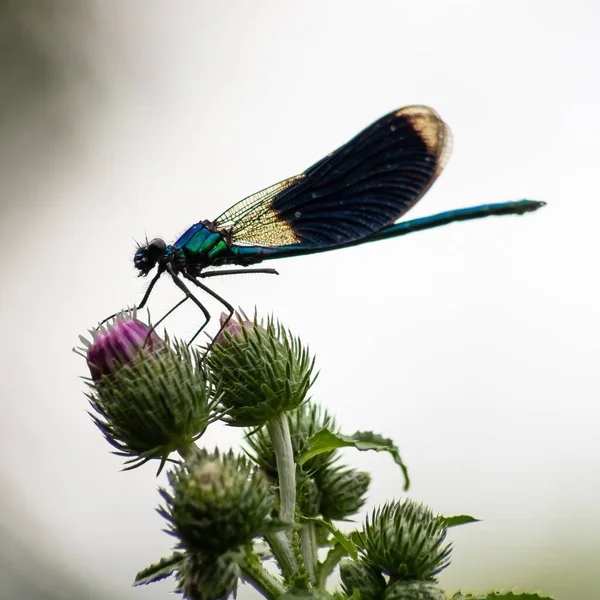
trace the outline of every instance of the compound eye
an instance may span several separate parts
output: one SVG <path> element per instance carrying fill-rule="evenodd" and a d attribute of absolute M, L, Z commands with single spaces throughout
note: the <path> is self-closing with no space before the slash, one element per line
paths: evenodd
<path fill-rule="evenodd" d="M 148 261 L 152 264 L 154 264 L 163 256 L 166 249 L 166 243 L 162 239 L 158 238 L 153 238 L 149 243 L 147 247 L 147 253 Z"/>
<path fill-rule="evenodd" d="M 160 253 L 161 255 L 165 252 L 166 248 L 166 244 L 163 239 L 158 238 L 154 238 L 149 242 L 148 246 L 148 250 L 152 253 Z"/>

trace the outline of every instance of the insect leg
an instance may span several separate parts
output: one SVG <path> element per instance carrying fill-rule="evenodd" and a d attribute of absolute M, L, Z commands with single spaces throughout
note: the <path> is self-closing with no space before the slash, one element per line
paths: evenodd
<path fill-rule="evenodd" d="M 194 277 L 184 272 L 183 276 L 190 281 L 217 300 L 227 308 L 228 315 L 217 333 L 212 339 L 205 352 L 208 353 L 212 347 L 217 337 L 225 328 L 227 324 L 234 314 L 234 307 L 227 301 L 215 292 Z M 206 325 L 206 322 L 203 326 L 188 343 L 189 346 L 192 342 Z"/>
<path fill-rule="evenodd" d="M 279 275 L 278 271 L 274 269 L 270 268 L 263 268 L 261 269 L 238 269 L 215 271 L 202 272 L 199 276 L 201 278 L 213 277 L 217 276 L 226 275 L 251 274 L 272 274 Z"/>
<path fill-rule="evenodd" d="M 151 281 L 140 303 L 136 308 L 136 310 L 142 309 L 145 305 L 148 300 L 151 293 L 155 285 L 159 279 L 163 272 L 160 268 L 157 273 Z"/>
<path fill-rule="evenodd" d="M 152 324 L 151 329 L 147 334 L 146 341 L 147 342 L 151 335 L 163 321 L 179 307 L 191 297 L 186 295 L 183 299 L 178 302 L 164 315 L 153 325 Z"/>
<path fill-rule="evenodd" d="M 153 289 L 163 272 L 164 271 L 160 270 L 158 272 L 151 281 L 139 305 L 135 309 L 136 311 L 142 309 L 146 304 Z M 100 326 L 117 316 L 117 315 L 121 313 L 114 313 L 108 317 L 103 320 L 99 325 Z"/>
<path fill-rule="evenodd" d="M 176 286 L 180 288 L 184 293 L 186 297 L 168 312 L 161 320 L 161 321 L 186 300 L 190 299 L 195 305 L 199 307 L 205 317 L 205 321 L 200 328 L 188 342 L 187 344 L 189 347 L 194 340 L 203 330 L 211 319 L 211 315 L 206 308 L 191 292 L 188 288 L 179 278 L 170 265 L 166 268 L 171 276 Z M 191 277 L 184 273 L 185 278 L 189 278 Z M 192 277 L 191 279 L 193 282 L 199 284 Z M 203 288 L 206 286 L 200 286 Z"/>

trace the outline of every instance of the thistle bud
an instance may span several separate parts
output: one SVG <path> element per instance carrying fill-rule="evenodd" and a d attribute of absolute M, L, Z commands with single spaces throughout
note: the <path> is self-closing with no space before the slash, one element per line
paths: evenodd
<path fill-rule="evenodd" d="M 371 482 L 371 478 L 368 472 L 360 472 L 351 468 L 338 466 L 338 467 L 328 469 L 319 473 L 317 483 L 321 493 L 320 514 L 325 518 L 331 520 L 342 520 L 358 512 L 366 501 L 365 495 Z"/>
<path fill-rule="evenodd" d="M 387 504 L 373 512 L 371 519 L 367 518 L 360 536 L 362 546 L 361 551 L 366 561 L 390 576 L 391 580 L 408 580 L 429 581 L 450 564 L 451 544 L 442 545 L 447 533 L 447 529 L 442 520 L 427 507 L 407 499 Z"/>
<path fill-rule="evenodd" d="M 222 312 L 220 319 L 220 323 L 222 328 L 214 341 L 214 344 L 226 347 L 230 345 L 232 339 L 243 340 L 242 328 L 251 329 L 255 326 L 253 321 L 249 319 L 243 311 L 238 311 L 235 316 L 229 319 L 227 313 Z"/>
<path fill-rule="evenodd" d="M 91 374 L 88 397 L 92 408 L 91 417 L 118 455 L 128 457 L 127 464 L 132 468 L 154 458 L 165 460 L 172 451 L 188 448 L 204 431 L 214 417 L 216 401 L 210 399 L 217 394 L 201 369 L 201 353 L 188 349 L 185 345 L 162 340 L 147 325 L 136 319 L 121 314 L 112 324 L 91 332 L 92 342 L 80 337 L 84 347 L 77 352 L 86 358 Z"/>
<path fill-rule="evenodd" d="M 397 581 L 389 585 L 384 594 L 384 600 L 447 600 L 446 596 L 439 586 L 435 582 L 419 581 Z"/>
<path fill-rule="evenodd" d="M 370 565 L 364 562 L 345 559 L 340 562 L 340 574 L 342 582 L 342 588 L 347 597 L 351 597 L 356 589 L 359 591 L 361 600 L 382 600 L 386 586 L 386 582 L 382 574 Z"/>
<path fill-rule="evenodd" d="M 127 365 L 132 366 L 139 360 L 143 360 L 144 356 L 150 356 L 163 348 L 164 344 L 155 332 L 142 322 L 136 319 L 126 319 L 123 315 L 119 315 L 112 325 L 92 332 L 94 342 L 90 345 L 83 337 L 79 338 L 88 347 L 87 362 L 92 378 L 95 382 L 101 381 L 103 376 L 113 376 L 121 366 Z"/>
<path fill-rule="evenodd" d="M 268 524 L 268 518 L 275 505 L 275 500 L 267 480 L 261 472 L 253 468 L 244 457 L 236 457 L 230 452 L 222 456 L 216 451 L 212 453 L 198 451 L 187 458 L 186 462 L 174 468 L 168 475 L 169 489 L 160 488 L 160 493 L 166 504 L 157 510 L 169 523 L 171 533 L 179 539 L 179 545 L 186 550 L 212 556 L 217 556 L 251 542 Z"/>
<path fill-rule="evenodd" d="M 308 391 L 313 382 L 312 373 L 314 365 L 306 348 L 284 328 L 270 319 L 264 326 L 255 319 L 252 323 L 239 314 L 231 319 L 222 337 L 218 336 L 212 349 L 205 360 L 222 393 L 221 404 L 227 412 L 226 421 L 231 426 L 260 426 L 273 417 L 297 407 L 306 399 Z"/>
<path fill-rule="evenodd" d="M 302 516 L 315 517 L 319 514 L 319 508 L 321 500 L 321 495 L 317 485 L 313 477 L 298 469 L 296 474 L 297 490 L 297 503 Z"/>
<path fill-rule="evenodd" d="M 195 553 L 188 553 L 177 573 L 178 583 L 177 591 L 182 592 L 186 600 L 225 600 L 236 592 L 240 575 L 240 569 L 234 558 L 229 554 L 216 557 L 208 557 Z"/>

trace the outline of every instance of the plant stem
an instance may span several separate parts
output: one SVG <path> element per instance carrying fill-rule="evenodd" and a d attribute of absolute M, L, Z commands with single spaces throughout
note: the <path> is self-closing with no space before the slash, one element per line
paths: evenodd
<path fill-rule="evenodd" d="M 177 449 L 178 454 L 185 460 L 191 456 L 197 449 L 196 445 L 193 443 L 188 446 L 183 446 Z"/>
<path fill-rule="evenodd" d="M 313 522 L 306 522 L 302 528 L 301 533 L 302 556 L 303 556 L 305 566 L 310 578 L 312 585 L 316 584 L 316 567 L 318 559 L 316 538 L 315 523 Z"/>
<path fill-rule="evenodd" d="M 348 554 L 340 545 L 333 547 L 329 552 L 324 562 L 320 565 L 317 583 L 317 587 L 320 588 L 325 589 L 326 584 L 329 576 L 335 567 L 340 561 L 343 558 Z"/>
<path fill-rule="evenodd" d="M 247 549 L 243 558 L 239 561 L 239 565 L 242 571 L 242 578 L 251 585 L 267 599 L 272 600 L 284 594 L 286 590 L 282 583 L 264 569 L 258 557 L 253 553 L 251 549 Z"/>
<path fill-rule="evenodd" d="M 296 496 L 295 465 L 288 420 L 284 412 L 271 418 L 266 422 L 275 453 L 279 485 L 280 505 L 279 516 L 281 520 L 290 523 L 295 523 Z M 284 575 L 289 578 L 295 574 L 298 568 L 298 561 L 292 546 L 292 532 L 279 532 L 266 536 L 272 547 L 273 552 L 278 559 Z"/>
<path fill-rule="evenodd" d="M 294 459 L 288 420 L 286 414 L 282 413 L 279 415 L 271 418 L 268 422 L 268 429 L 273 445 L 276 458 L 280 496 L 280 519 L 289 523 L 293 523 L 295 518 L 296 498 L 295 464 Z"/>
<path fill-rule="evenodd" d="M 288 536 L 283 532 L 275 532 L 277 533 L 265 534 L 265 537 L 268 542 L 275 557 L 285 577 L 289 579 L 298 571 L 298 564 Z"/>

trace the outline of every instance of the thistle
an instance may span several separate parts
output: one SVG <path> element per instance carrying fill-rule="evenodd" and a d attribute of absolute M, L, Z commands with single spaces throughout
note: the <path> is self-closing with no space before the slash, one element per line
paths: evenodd
<path fill-rule="evenodd" d="M 126 457 L 127 468 L 133 468 L 151 459 L 161 459 L 161 469 L 170 453 L 177 450 L 185 452 L 204 432 L 209 424 L 219 416 L 217 411 L 218 393 L 202 369 L 200 353 L 176 342 L 172 343 L 167 339 L 161 340 L 153 330 L 130 313 L 123 313 L 106 326 L 90 332 L 92 341 L 80 336 L 83 346 L 77 350 L 87 361 L 91 376 L 87 381 L 89 388 L 88 397 L 92 410 L 89 414 L 108 442 L 116 449 L 115 454 Z"/>
<path fill-rule="evenodd" d="M 243 457 L 236 457 L 232 452 L 222 455 L 218 452 L 197 451 L 193 453 L 181 464 L 168 473 L 169 488 L 160 488 L 160 493 L 166 504 L 157 510 L 168 521 L 170 533 L 177 538 L 179 547 L 193 553 L 199 553 L 205 556 L 218 556 L 232 550 L 237 550 L 269 527 L 270 515 L 275 505 L 275 499 L 266 478 Z"/>
<path fill-rule="evenodd" d="M 367 563 L 360 561 L 345 559 L 340 562 L 340 574 L 343 592 L 349 597 L 353 595 L 357 590 L 360 594 L 361 600 L 382 600 L 386 587 L 386 582 L 380 571 Z"/>
<path fill-rule="evenodd" d="M 191 600 L 225 600 L 231 596 L 235 596 L 241 572 L 240 568 L 233 555 L 227 554 L 215 557 L 207 557 L 201 554 L 190 552 L 186 556 L 179 568 L 177 574 L 177 591 L 183 594 L 184 598 Z"/>
<path fill-rule="evenodd" d="M 338 466 L 317 473 L 317 485 L 321 496 L 319 511 L 322 516 L 329 520 L 343 520 L 357 513 L 366 502 L 366 493 L 371 481 L 370 475 L 345 466 Z"/>
<path fill-rule="evenodd" d="M 240 582 L 248 583 L 269 600 L 280 598 L 291 600 L 446 600 L 435 578 L 450 564 L 451 544 L 445 543 L 448 527 L 475 521 L 469 516 L 440 517 L 429 508 L 408 499 L 390 502 L 374 510 L 359 530 L 345 533 L 333 521 L 346 520 L 364 507 L 371 475 L 339 463 L 341 447 L 389 453 L 399 468 L 398 485 L 408 487 L 407 470 L 395 442 L 369 430 L 343 436 L 330 414 L 307 397 L 314 378 L 314 360 L 297 337 L 270 318 L 264 323 L 239 313 L 216 338 L 208 355 L 158 336 L 152 328 L 137 319 L 135 313 L 123 314 L 104 327 L 91 332 L 91 341 L 82 338 L 84 347 L 79 349 L 89 368 L 88 393 L 93 419 L 106 438 L 131 467 L 153 458 L 161 459 L 161 468 L 174 450 L 179 456 L 167 475 L 168 485 L 159 488 L 162 503 L 157 510 L 167 523 L 166 531 L 175 539 L 173 553 L 138 573 L 135 585 L 144 585 L 174 574 L 178 593 L 188 600 L 226 600 L 236 596 Z M 228 425 L 247 427 L 248 456 L 203 449 L 195 445 L 208 426 L 219 419 Z M 334 593 L 327 589 L 327 579 L 339 563 L 342 590 Z M 528 599 L 546 600 L 542 596 L 528 595 Z M 498 600 L 517 596 L 499 594 Z"/>
<path fill-rule="evenodd" d="M 282 326 L 271 319 L 264 323 L 259 323 L 257 319 L 250 321 L 242 313 L 238 313 L 236 318 L 232 318 L 216 340 L 206 359 L 206 364 L 222 392 L 221 403 L 227 412 L 226 421 L 231 426 L 261 426 L 269 420 L 297 407 L 306 400 L 309 389 L 314 381 L 313 375 L 314 361 L 298 339 Z M 227 316 L 222 315 L 222 323 Z"/>
<path fill-rule="evenodd" d="M 360 537 L 362 555 L 367 562 L 389 576 L 392 582 L 396 580 L 409 580 L 430 581 L 450 564 L 451 544 L 443 545 L 447 532 L 447 528 L 442 519 L 425 506 L 408 499 L 403 501 L 388 503 L 382 507 L 373 511 L 371 518 L 367 518 Z"/>
<path fill-rule="evenodd" d="M 387 588 L 384 595 L 383 600 L 447 600 L 446 595 L 436 583 L 425 581 L 396 581 Z"/>

